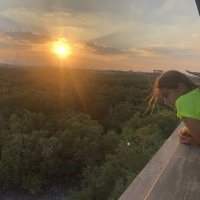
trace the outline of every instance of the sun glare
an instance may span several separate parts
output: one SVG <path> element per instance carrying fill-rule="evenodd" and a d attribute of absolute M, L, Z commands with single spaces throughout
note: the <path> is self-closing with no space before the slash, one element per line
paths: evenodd
<path fill-rule="evenodd" d="M 70 54 L 71 56 L 72 51 L 71 53 L 71 48 L 68 42 L 64 39 L 60 39 L 58 40 L 54 42 L 53 41 L 52 49 L 53 53 L 58 57 L 61 59 L 67 58 Z"/>

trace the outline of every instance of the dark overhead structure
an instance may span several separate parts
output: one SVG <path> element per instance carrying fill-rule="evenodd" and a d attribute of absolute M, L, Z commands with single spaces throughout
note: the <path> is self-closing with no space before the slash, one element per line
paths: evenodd
<path fill-rule="evenodd" d="M 195 0 L 196 2 L 196 3 L 199 13 L 200 16 L 200 0 Z"/>

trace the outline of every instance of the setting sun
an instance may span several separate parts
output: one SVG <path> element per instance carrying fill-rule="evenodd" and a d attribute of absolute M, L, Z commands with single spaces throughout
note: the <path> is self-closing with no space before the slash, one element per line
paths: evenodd
<path fill-rule="evenodd" d="M 58 40 L 54 42 L 53 41 L 52 50 L 54 54 L 56 54 L 59 58 L 63 59 L 68 57 L 72 52 L 71 53 L 71 48 L 68 42 L 64 39 L 60 39 Z"/>

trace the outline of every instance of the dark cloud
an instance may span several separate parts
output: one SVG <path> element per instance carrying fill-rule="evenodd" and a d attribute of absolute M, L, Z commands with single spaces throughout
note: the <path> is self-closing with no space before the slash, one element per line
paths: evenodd
<path fill-rule="evenodd" d="M 10 31 L 15 30 L 21 28 L 21 27 L 22 26 L 13 20 L 6 17 L 0 16 L 0 29 L 1 33 L 3 31 Z"/>
<path fill-rule="evenodd" d="M 90 0 L 33 0 L 0 0 L 0 10 L 24 8 L 30 10 L 43 11 L 41 12 L 52 11 L 50 12 L 59 11 L 70 12 L 75 14 L 79 13 L 97 13 L 97 12 L 113 14 L 122 18 L 122 17 L 131 16 L 131 17 L 142 14 L 148 18 L 154 15 L 155 11 L 163 8 L 161 7 L 170 0 L 162 1 L 164 0 L 151 0 L 151 3 L 147 0 Z M 189 0 L 180 0 L 184 1 L 183 5 Z M 180 7 L 179 3 L 175 3 Z M 154 19 L 159 21 L 159 18 Z M 181 10 L 185 10 L 183 7 Z M 170 16 L 165 17 L 169 18 Z"/>
<path fill-rule="evenodd" d="M 29 46 L 27 44 L 23 44 L 19 43 L 18 44 L 14 43 L 6 43 L 0 42 L 0 49 L 5 49 L 3 50 L 9 49 L 13 49 L 17 48 L 18 50 L 27 49 Z"/>
<path fill-rule="evenodd" d="M 25 8 L 41 10 L 49 10 L 47 11 L 54 10 L 70 11 L 77 12 L 106 12 L 124 12 L 128 10 L 130 10 L 130 4 L 132 4 L 133 0 L 122 0 L 124 1 L 118 0 L 78 0 L 48 0 L 20 0 L 4 0 L 0 2 L 0 6 L 1 10 L 3 10 L 9 8 Z"/>
<path fill-rule="evenodd" d="M 48 34 L 44 34 L 29 32 L 6 32 L 6 35 L 13 39 L 14 40 L 19 41 L 23 41 L 33 43 L 43 43 L 50 40 L 51 39 L 49 35 Z"/>
<path fill-rule="evenodd" d="M 129 51 L 122 49 L 114 48 L 109 46 L 101 45 L 98 44 L 93 42 L 87 42 L 86 45 L 87 49 L 88 48 L 97 54 L 104 55 L 113 55 L 128 54 L 129 52 Z"/>
<path fill-rule="evenodd" d="M 180 57 L 187 57 L 200 56 L 200 55 L 198 52 L 194 52 L 194 50 L 185 48 L 169 47 L 154 47 L 136 48 L 128 49 L 127 47 L 126 49 L 120 48 L 115 48 L 104 44 L 100 44 L 95 41 L 91 41 L 86 43 L 86 47 L 88 48 L 97 54 L 104 55 L 127 55 L 133 57 L 142 57 L 153 56 Z"/>
<path fill-rule="evenodd" d="M 125 31 L 126 30 L 120 31 L 122 30 L 118 31 L 117 31 L 103 35 L 99 36 L 98 37 L 93 39 L 93 43 L 94 42 L 98 44 L 103 44 L 107 46 L 111 46 L 117 49 L 128 49 L 132 47 L 138 43 L 138 40 L 141 38 L 135 37 L 136 36 L 132 33 L 135 31 L 131 30 Z M 143 35 L 143 33 L 140 33 L 140 35 Z"/>
<path fill-rule="evenodd" d="M 149 52 L 154 54 L 155 55 L 168 56 L 185 57 L 195 56 L 199 55 L 198 53 L 194 52 L 194 50 L 186 48 L 180 48 L 172 47 L 174 48 L 166 47 L 151 47 L 147 48 L 143 48 L 143 51 Z"/>

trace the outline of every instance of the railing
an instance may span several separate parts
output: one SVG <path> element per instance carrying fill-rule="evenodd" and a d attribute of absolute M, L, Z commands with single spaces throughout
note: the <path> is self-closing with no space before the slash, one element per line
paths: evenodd
<path fill-rule="evenodd" d="M 159 150 L 152 158 L 134 180 L 127 189 L 121 196 L 118 200 L 200 200 L 200 147 L 192 146 L 188 145 L 180 144 L 178 136 L 178 131 L 183 126 L 182 122 L 175 130 L 172 134 L 166 141 Z"/>

